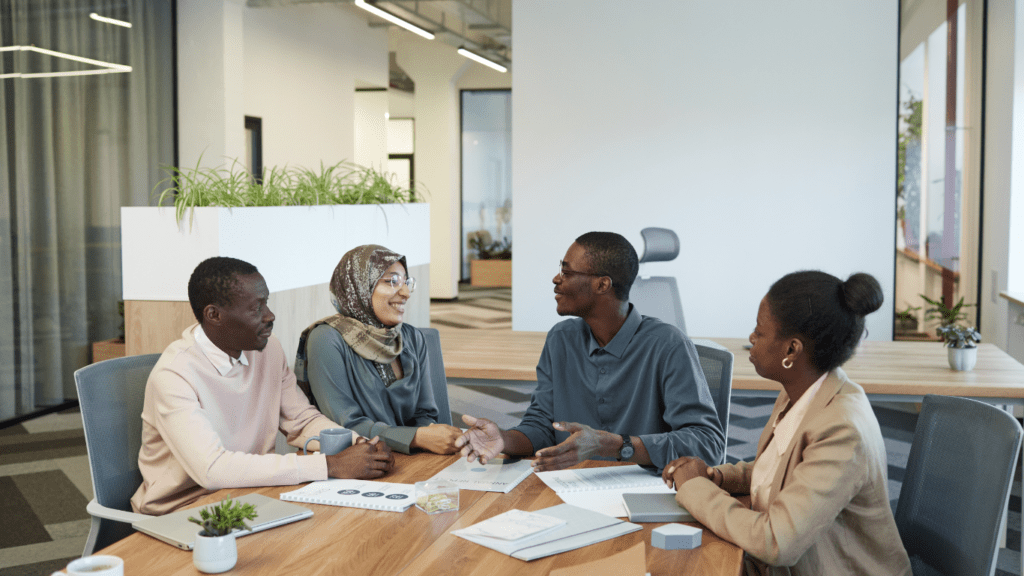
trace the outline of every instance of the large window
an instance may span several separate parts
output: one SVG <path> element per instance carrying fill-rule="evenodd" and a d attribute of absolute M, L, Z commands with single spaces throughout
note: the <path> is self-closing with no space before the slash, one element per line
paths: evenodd
<path fill-rule="evenodd" d="M 982 86 L 980 80 L 984 14 L 984 1 L 902 0 L 898 163 L 896 253 L 896 311 L 917 319 L 917 326 L 897 321 L 896 338 L 922 338 L 934 335 L 935 322 L 925 320 L 925 313 L 931 306 L 921 296 L 953 306 L 961 298 L 971 305 L 977 301 L 979 237 L 980 159 Z M 968 308 L 970 324 L 976 323 L 976 309 Z"/>
<path fill-rule="evenodd" d="M 511 90 L 462 90 L 461 97 L 462 140 L 462 222 L 461 227 L 462 279 L 469 279 L 471 252 L 468 243 L 469 235 L 482 232 L 494 243 L 509 245 L 512 241 L 511 136 Z"/>

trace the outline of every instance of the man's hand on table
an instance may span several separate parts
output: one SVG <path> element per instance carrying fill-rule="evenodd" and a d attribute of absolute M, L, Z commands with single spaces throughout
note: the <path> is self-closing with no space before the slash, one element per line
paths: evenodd
<path fill-rule="evenodd" d="M 537 451 L 533 466 L 534 472 L 560 470 L 596 456 L 611 457 L 617 457 L 623 441 L 620 435 L 592 428 L 586 425 L 573 422 L 554 422 L 553 426 L 555 430 L 569 432 L 570 436 L 563 442 L 555 446 Z"/>
<path fill-rule="evenodd" d="M 468 415 L 463 415 L 463 422 L 469 427 L 464 434 L 457 439 L 455 443 L 456 447 L 461 449 L 461 455 L 466 457 L 468 461 L 478 460 L 482 464 L 495 457 L 505 449 L 504 440 L 501 431 L 495 423 L 484 418 L 478 418 Z"/>
<path fill-rule="evenodd" d="M 720 488 L 724 477 L 720 471 L 707 465 L 701 458 L 681 457 L 671 462 L 663 471 L 663 480 L 669 488 L 677 488 L 692 478 L 701 477 L 708 478 Z"/>
<path fill-rule="evenodd" d="M 357 441 L 354 445 L 337 454 L 326 456 L 329 477 L 340 478 L 373 479 L 381 477 L 391 471 L 394 465 L 394 457 L 389 447 L 378 437 L 374 437 L 371 441 Z"/>

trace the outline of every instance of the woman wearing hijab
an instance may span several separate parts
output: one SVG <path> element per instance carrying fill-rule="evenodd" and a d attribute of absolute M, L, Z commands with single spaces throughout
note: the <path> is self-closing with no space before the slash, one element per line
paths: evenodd
<path fill-rule="evenodd" d="M 338 314 L 319 320 L 305 330 L 300 338 L 295 371 L 301 387 L 308 390 L 321 412 L 337 422 L 365 437 L 379 436 L 394 450 L 407 454 L 416 449 L 448 455 L 456 451 L 455 442 L 462 432 L 453 426 L 437 423 L 438 411 L 433 395 L 425 341 L 419 330 L 403 322 L 406 304 L 415 286 L 415 279 L 408 277 L 405 257 L 379 245 L 365 245 L 353 249 L 343 256 L 332 275 L 330 286 L 333 304 Z"/>
<path fill-rule="evenodd" d="M 761 302 L 751 338 L 750 360 L 760 376 L 780 383 L 782 388 L 769 421 L 761 436 L 755 461 L 710 467 L 696 458 L 681 458 L 667 465 L 662 477 L 677 488 L 676 500 L 709 530 L 744 549 L 746 574 L 795 575 L 911 575 L 910 564 L 891 511 L 888 495 L 886 451 L 878 423 L 862 388 L 849 380 L 840 367 L 852 356 L 864 330 L 864 317 L 881 306 L 883 297 L 880 285 L 870 274 L 856 273 L 844 282 L 819 270 L 792 273 L 775 282 Z M 750 508 L 732 495 L 750 495 Z"/>

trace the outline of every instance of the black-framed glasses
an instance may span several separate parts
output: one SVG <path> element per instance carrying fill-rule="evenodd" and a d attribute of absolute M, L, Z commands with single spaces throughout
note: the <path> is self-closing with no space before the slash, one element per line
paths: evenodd
<path fill-rule="evenodd" d="M 388 277 L 382 277 L 380 281 L 387 283 L 396 291 L 400 289 L 404 285 L 408 287 L 410 293 L 415 291 L 416 279 L 412 277 L 407 278 L 398 273 L 393 273 Z"/>
<path fill-rule="evenodd" d="M 558 274 L 560 278 L 569 278 L 576 275 L 598 277 L 609 276 L 606 274 L 592 273 L 572 270 L 566 268 L 567 264 L 565 261 L 559 261 L 559 269 Z"/>

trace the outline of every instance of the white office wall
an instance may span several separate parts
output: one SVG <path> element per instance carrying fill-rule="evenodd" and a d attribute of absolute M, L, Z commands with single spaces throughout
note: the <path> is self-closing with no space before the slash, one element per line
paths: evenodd
<path fill-rule="evenodd" d="M 511 86 L 511 73 L 501 74 L 458 55 L 455 48 L 441 42 L 424 40 L 410 33 L 397 29 L 391 32 L 391 46 L 396 53 L 396 61 L 415 83 L 412 108 L 415 112 L 415 177 L 418 193 L 425 189 L 427 202 L 431 203 L 431 249 L 430 294 L 432 298 L 449 299 L 458 296 L 460 240 L 460 131 L 459 90 L 471 88 L 507 88 Z"/>
<path fill-rule="evenodd" d="M 1024 144 L 1024 40 L 1024 6 L 1024 2 L 1017 2 L 1015 18 L 1014 70 L 1013 93 L 1013 116 L 1012 133 L 1013 141 L 1016 145 L 1012 158 L 1012 179 L 1010 196 L 1007 200 L 1009 211 L 1009 226 L 1007 286 L 1008 291 L 1016 293 L 1024 293 L 1024 152 L 1022 148 Z"/>
<path fill-rule="evenodd" d="M 1004 350 L 1008 349 L 1007 303 L 998 293 L 1007 290 L 1009 263 L 1011 186 L 1011 167 L 1016 168 L 1012 144 L 1016 129 L 1014 115 L 1014 92 L 1021 89 L 1023 79 L 1014 77 L 1014 55 L 1015 37 L 1019 28 L 1015 23 L 1015 5 L 1024 6 L 1024 0 L 989 0 L 988 5 L 988 21 L 986 67 L 986 88 L 984 193 L 982 251 L 981 258 L 981 290 L 978 296 L 980 308 L 980 328 L 984 340 L 995 344 Z"/>
<path fill-rule="evenodd" d="M 217 166 L 244 153 L 244 115 L 262 117 L 264 165 L 318 167 L 321 161 L 331 163 L 354 159 L 354 92 L 357 80 L 365 85 L 386 86 L 388 81 L 387 31 L 368 27 L 365 18 L 351 6 L 315 4 L 250 9 L 240 0 L 178 0 L 179 150 L 181 165 L 194 166 L 202 153 L 203 165 Z"/>
<path fill-rule="evenodd" d="M 684 248 L 676 262 L 641 266 L 641 274 L 677 276 L 690 333 L 709 336 L 748 336 L 761 298 L 773 280 L 793 270 L 817 268 L 843 277 L 858 270 L 872 273 L 883 286 L 888 306 L 868 319 L 871 339 L 890 339 L 894 254 L 898 3 L 890 0 L 794 1 L 782 3 L 679 2 L 664 0 L 635 3 L 583 0 L 512 4 L 516 29 L 515 76 L 513 83 L 513 181 L 516 240 L 513 262 L 513 325 L 515 330 L 546 330 L 557 321 L 550 283 L 556 263 L 577 235 L 593 229 L 621 232 L 641 250 L 640 229 L 652 225 L 678 231 Z"/>
<path fill-rule="evenodd" d="M 354 162 L 362 166 L 371 166 L 382 171 L 387 169 L 388 161 L 388 132 L 387 127 L 388 95 L 386 90 L 374 90 L 372 91 L 357 91 L 354 96 L 355 111 L 354 120 L 354 153 L 353 158 Z"/>

